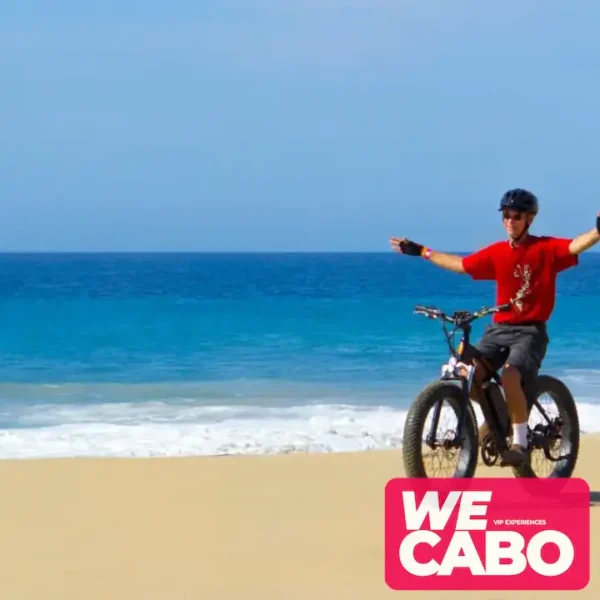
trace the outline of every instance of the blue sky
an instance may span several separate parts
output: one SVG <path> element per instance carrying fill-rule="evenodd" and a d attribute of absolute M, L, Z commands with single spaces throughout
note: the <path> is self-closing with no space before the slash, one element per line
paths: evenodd
<path fill-rule="evenodd" d="M 114 1 L 20 1 L 0 6 L 0 202 L 0 250 L 388 251 L 388 237 L 406 235 L 443 251 L 472 250 L 503 236 L 496 205 L 505 188 L 527 186 L 539 195 L 542 210 L 533 232 L 569 236 L 591 229 L 600 206 L 600 136 L 597 27 L 600 3 L 590 0 L 482 2 L 478 0 L 326 0 Z"/>

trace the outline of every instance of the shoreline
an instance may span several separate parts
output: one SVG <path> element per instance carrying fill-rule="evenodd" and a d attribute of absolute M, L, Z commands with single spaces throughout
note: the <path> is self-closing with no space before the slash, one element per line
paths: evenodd
<path fill-rule="evenodd" d="M 235 416 L 222 418 L 212 422 L 194 422 L 186 414 L 182 420 L 161 421 L 162 413 L 155 421 L 152 415 L 146 415 L 146 421 L 136 423 L 138 414 L 122 422 L 98 421 L 79 419 L 64 423 L 37 424 L 30 426 L 0 429 L 0 461 L 70 458 L 131 458 L 257 456 L 354 453 L 367 452 L 401 452 L 405 412 L 378 408 L 374 410 L 355 410 L 351 408 L 331 411 L 319 408 L 314 414 L 308 410 L 284 418 L 280 415 L 245 419 Z M 600 405 L 578 403 L 582 440 L 600 434 Z M 103 413 L 96 418 L 111 419 Z M 478 424 L 482 422 L 477 410 Z"/>
<path fill-rule="evenodd" d="M 115 455 L 105 454 L 46 456 L 0 457 L 0 464 L 9 462 L 50 461 L 81 460 L 93 460 L 97 461 L 106 460 L 198 460 L 226 458 L 262 458 L 291 456 L 351 455 L 364 454 L 396 454 L 401 459 L 403 445 L 401 441 L 398 446 L 392 447 L 364 448 L 332 450 L 302 450 L 263 452 L 247 452 L 204 454 L 204 453 L 140 455 Z M 600 431 L 580 431 L 581 444 L 584 440 L 597 437 L 600 443 Z M 482 462 L 478 451 L 478 467 L 488 469 Z M 0 437 L 3 431 L 15 431 L 0 429 Z"/>

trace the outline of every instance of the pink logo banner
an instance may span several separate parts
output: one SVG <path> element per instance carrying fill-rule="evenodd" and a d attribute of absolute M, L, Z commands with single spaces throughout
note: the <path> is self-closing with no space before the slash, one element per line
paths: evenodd
<path fill-rule="evenodd" d="M 586 481 L 578 478 L 560 479 L 499 478 L 493 479 L 416 479 L 396 478 L 389 481 L 385 489 L 385 582 L 393 590 L 580 590 L 587 586 L 590 576 L 590 490 Z"/>

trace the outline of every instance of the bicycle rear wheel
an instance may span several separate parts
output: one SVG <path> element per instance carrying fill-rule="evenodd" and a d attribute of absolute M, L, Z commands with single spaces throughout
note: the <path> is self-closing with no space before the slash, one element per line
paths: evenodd
<path fill-rule="evenodd" d="M 539 375 L 528 391 L 530 409 L 529 418 L 529 437 L 530 459 L 527 465 L 512 468 L 516 477 L 543 478 L 568 478 L 572 476 L 577 462 L 580 444 L 580 425 L 575 401 L 568 387 L 560 380 L 549 375 Z M 557 408 L 552 410 L 541 402 L 540 397 L 548 395 Z"/>

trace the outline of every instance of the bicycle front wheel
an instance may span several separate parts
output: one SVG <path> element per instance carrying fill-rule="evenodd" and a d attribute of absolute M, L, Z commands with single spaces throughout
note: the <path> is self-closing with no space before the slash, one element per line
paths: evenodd
<path fill-rule="evenodd" d="M 457 385 L 443 381 L 436 381 L 423 389 L 411 405 L 405 422 L 403 440 L 403 460 L 406 476 L 418 478 L 473 478 L 477 465 L 478 439 L 477 420 L 471 403 L 463 397 L 462 391 Z M 431 431 L 435 407 L 439 405 L 439 420 L 435 431 Z M 462 415 L 462 424 L 458 426 Z"/>

